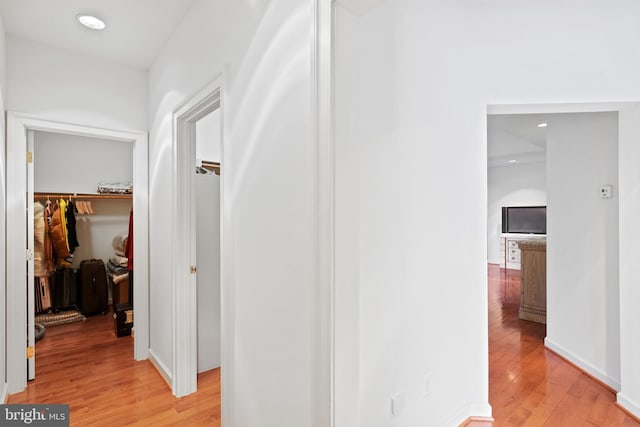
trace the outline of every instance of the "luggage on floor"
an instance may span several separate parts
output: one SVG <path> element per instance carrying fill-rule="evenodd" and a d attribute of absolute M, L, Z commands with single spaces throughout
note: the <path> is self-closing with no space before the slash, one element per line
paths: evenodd
<path fill-rule="evenodd" d="M 53 277 L 52 292 L 53 298 L 52 305 L 55 310 L 70 308 L 77 308 L 78 304 L 77 270 L 70 268 L 59 268 Z"/>
<path fill-rule="evenodd" d="M 114 307 L 114 323 L 115 333 L 117 337 L 130 336 L 133 324 L 133 310 L 131 306 L 127 304 L 116 304 Z"/>
<path fill-rule="evenodd" d="M 83 260 L 80 265 L 79 307 L 81 312 L 86 315 L 89 314 L 106 313 L 107 309 L 108 290 L 107 283 L 107 278 L 105 266 L 103 261 L 99 259 L 92 259 L 90 260 Z"/>
<path fill-rule="evenodd" d="M 49 310 L 51 308 L 52 304 L 49 279 L 48 277 L 35 277 L 36 285 L 37 295 L 35 300 L 40 302 L 39 307 L 36 303 L 36 308 L 37 312 Z"/>

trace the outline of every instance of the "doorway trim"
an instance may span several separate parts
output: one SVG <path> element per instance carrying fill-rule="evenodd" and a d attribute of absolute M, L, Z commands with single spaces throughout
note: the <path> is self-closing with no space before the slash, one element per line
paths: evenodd
<path fill-rule="evenodd" d="M 173 363 L 171 377 L 172 393 L 179 398 L 197 390 L 197 300 L 196 229 L 196 203 L 194 179 L 196 160 L 196 122 L 210 113 L 219 108 L 221 112 L 221 169 L 225 171 L 224 112 L 222 95 L 223 74 L 221 73 L 210 83 L 196 94 L 173 114 L 173 177 L 174 181 L 173 190 L 174 201 L 173 224 L 173 332 L 172 343 Z M 225 307 L 221 310 L 221 364 L 225 369 L 225 378 L 232 370 L 231 357 L 227 356 L 232 348 L 229 341 L 234 331 L 225 320 L 234 318 L 230 311 L 233 306 L 228 299 L 228 290 L 234 287 L 225 274 L 225 264 L 229 266 L 224 231 L 229 228 L 221 227 L 221 307 Z M 225 212 L 225 173 L 221 173 L 221 211 Z"/>
<path fill-rule="evenodd" d="M 26 243 L 27 223 L 25 219 L 27 205 L 26 194 L 27 186 L 26 173 L 27 131 L 39 131 L 133 142 L 133 181 L 135 190 L 133 196 L 134 224 L 134 257 L 136 261 L 136 277 L 134 283 L 134 310 L 136 314 L 136 322 L 134 342 L 134 358 L 139 361 L 148 358 L 149 340 L 149 328 L 148 213 L 148 138 L 146 132 L 113 130 L 46 120 L 37 116 L 13 112 L 7 112 L 7 124 L 6 229 L 7 265 L 7 380 L 9 393 L 16 393 L 25 389 L 27 384 L 27 366 L 25 354 L 26 342 L 27 307 L 26 293 L 24 288 L 26 281 Z"/>
<path fill-rule="evenodd" d="M 334 108 L 333 98 L 334 84 L 334 54 L 335 2 L 326 2 L 319 0 L 314 0 L 313 11 L 312 54 L 311 58 L 312 66 L 311 82 L 312 86 L 312 137 L 315 145 L 316 161 L 316 187 L 315 202 L 316 206 L 315 255 L 316 280 L 314 285 L 314 299 L 316 303 L 312 319 L 312 347 L 314 370 L 314 387 L 312 399 L 313 422 L 315 427 L 336 425 L 335 405 L 336 393 L 335 369 L 336 363 L 335 322 L 335 144 L 333 128 Z"/>

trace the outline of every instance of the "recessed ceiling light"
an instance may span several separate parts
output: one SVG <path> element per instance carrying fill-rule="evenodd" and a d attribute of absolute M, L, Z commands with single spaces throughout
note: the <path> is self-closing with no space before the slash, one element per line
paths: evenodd
<path fill-rule="evenodd" d="M 79 22 L 84 26 L 93 30 L 103 30 L 106 26 L 104 22 L 100 19 L 92 15 L 88 14 L 78 14 L 76 17 Z"/>
<path fill-rule="evenodd" d="M 513 159 L 511 159 L 507 161 L 509 162 L 507 163 L 517 163 L 517 160 Z"/>
<path fill-rule="evenodd" d="M 537 126 L 537 127 L 542 128 L 547 127 L 547 123 L 545 122 L 541 123 L 540 122 Z"/>

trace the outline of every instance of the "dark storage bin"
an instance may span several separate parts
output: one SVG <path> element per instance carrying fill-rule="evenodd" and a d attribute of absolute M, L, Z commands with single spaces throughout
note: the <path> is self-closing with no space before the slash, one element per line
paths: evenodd
<path fill-rule="evenodd" d="M 74 309 L 78 308 L 78 271 L 70 268 L 59 268 L 52 277 L 53 281 L 52 291 L 53 297 L 52 305 L 55 311 L 66 309 Z"/>
<path fill-rule="evenodd" d="M 132 331 L 133 323 L 133 310 L 131 306 L 126 304 L 118 304 L 114 306 L 114 324 L 115 332 L 117 337 L 130 336 Z"/>

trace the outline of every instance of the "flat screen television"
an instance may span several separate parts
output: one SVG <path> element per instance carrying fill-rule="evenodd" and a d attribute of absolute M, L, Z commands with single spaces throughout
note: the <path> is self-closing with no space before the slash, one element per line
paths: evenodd
<path fill-rule="evenodd" d="M 502 207 L 502 233 L 508 233 L 531 234 L 546 234 L 546 206 L 519 206 L 517 207 Z"/>

